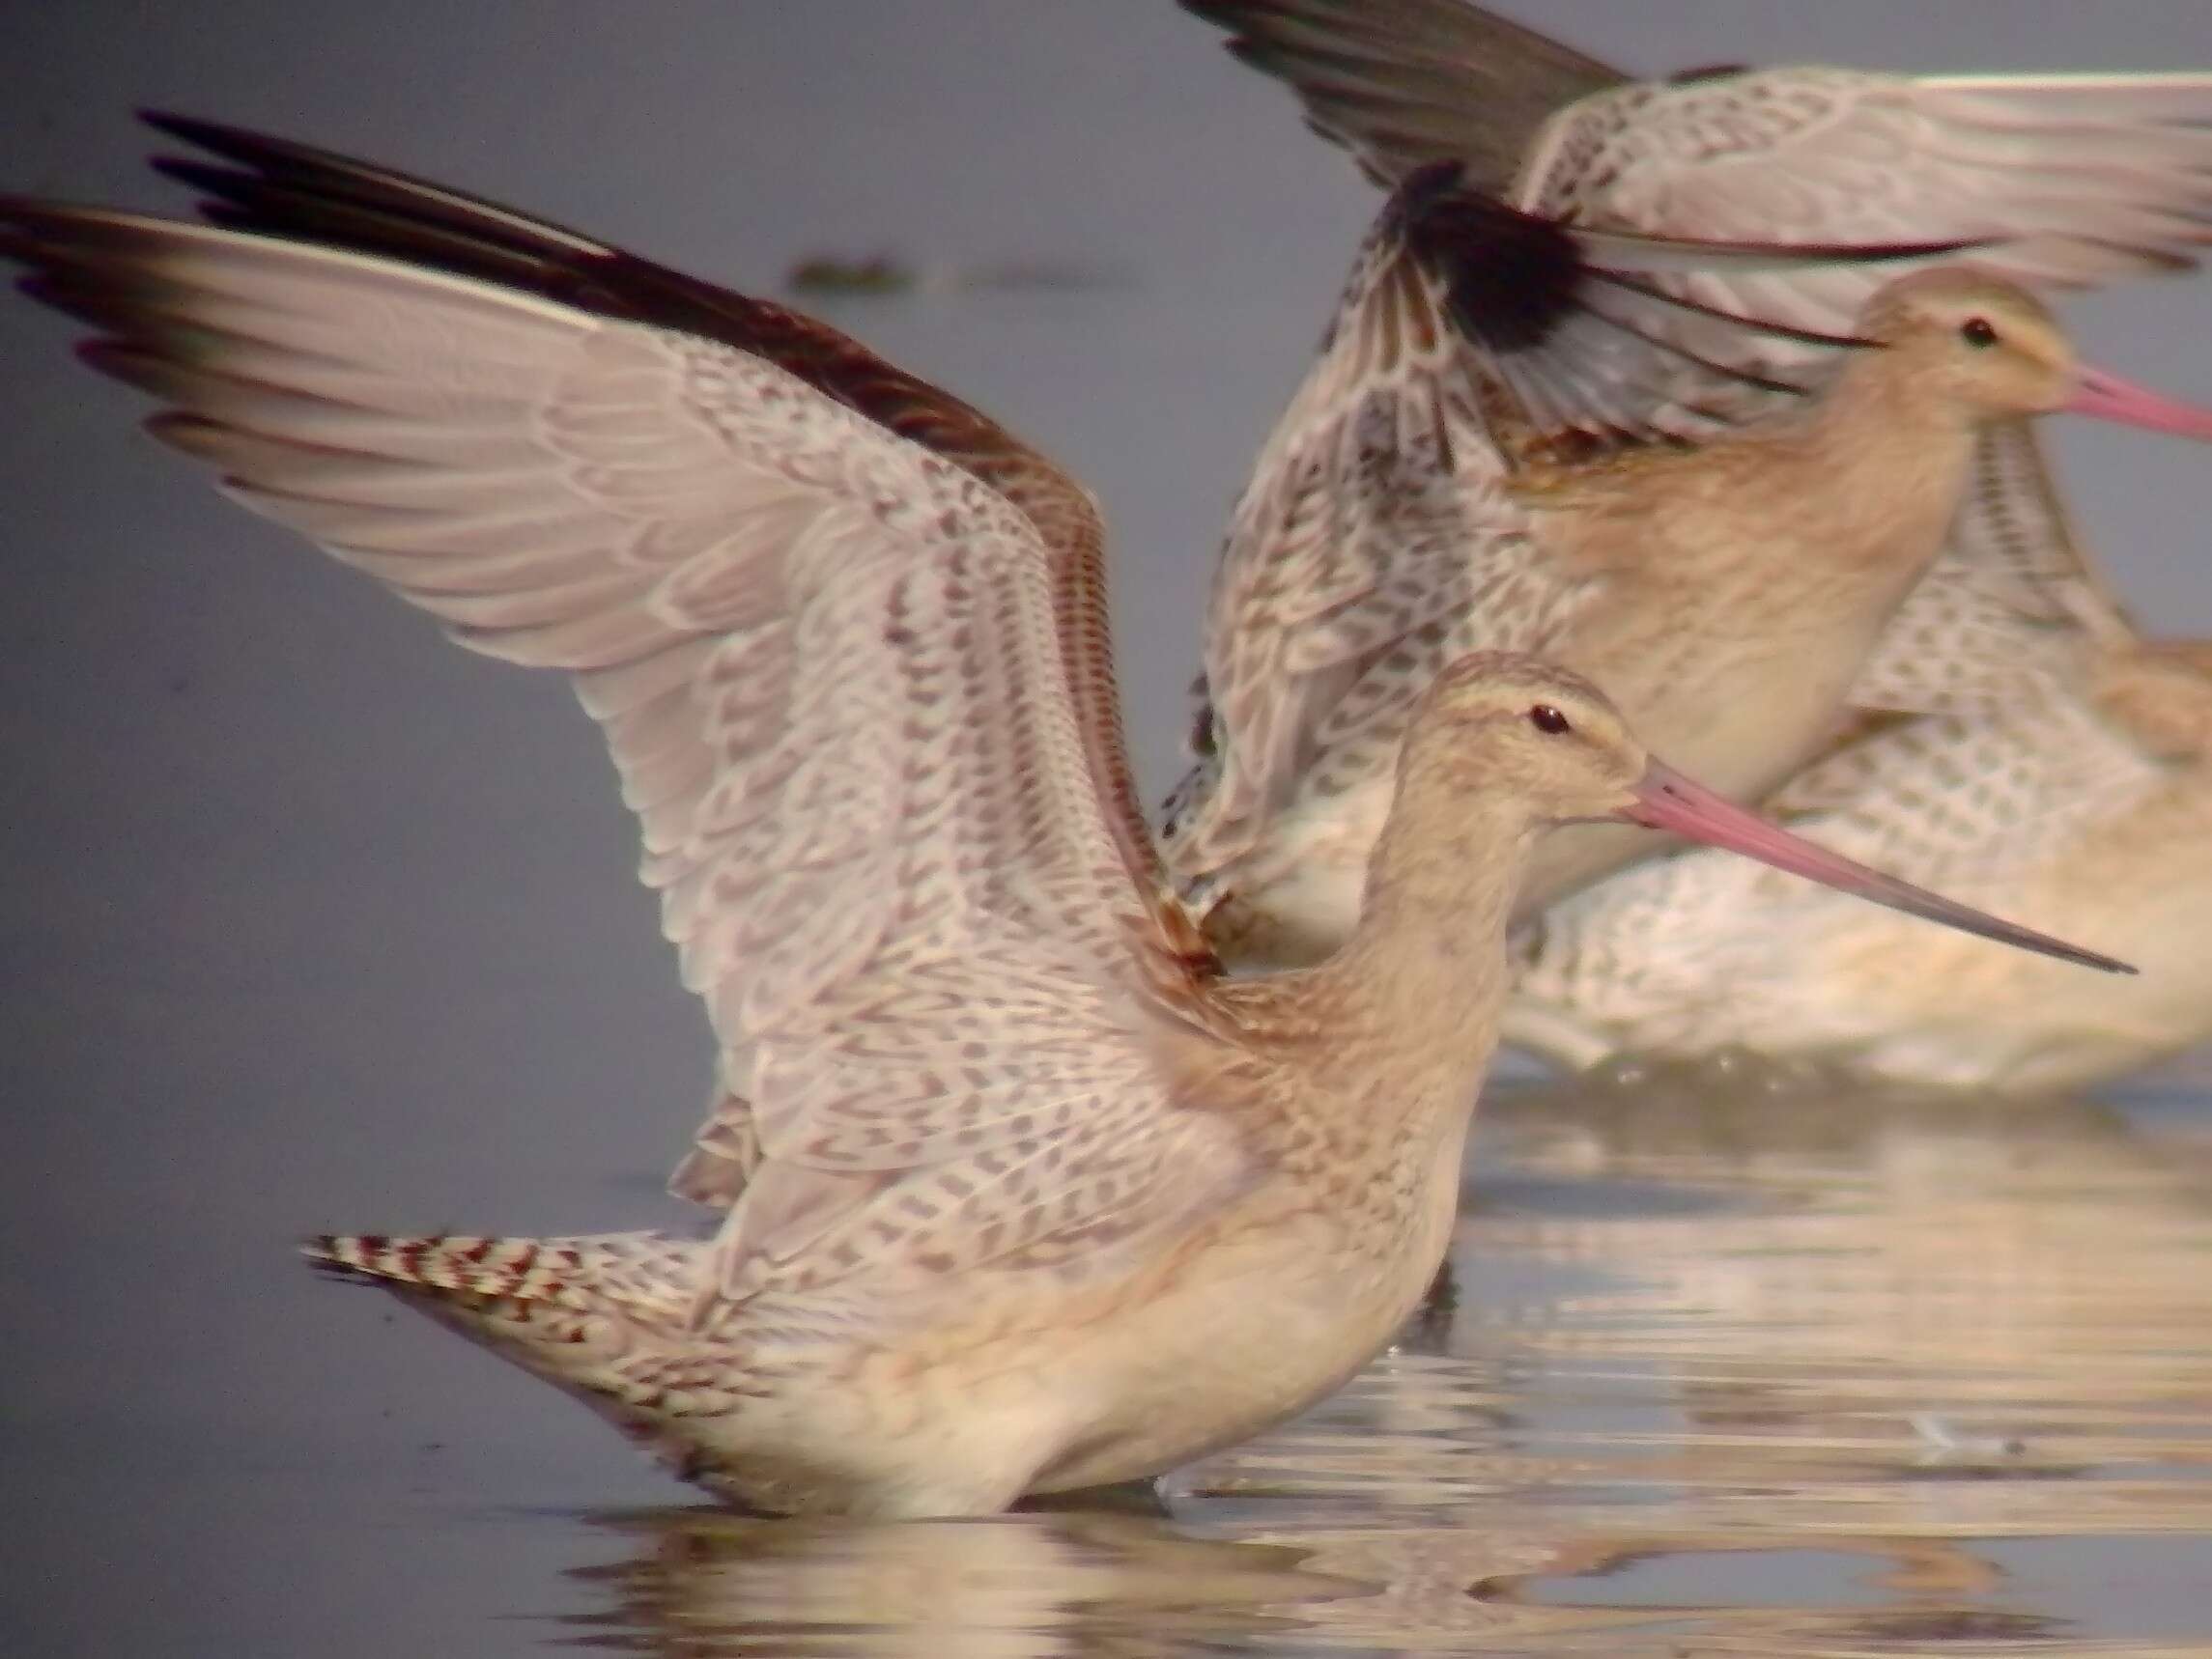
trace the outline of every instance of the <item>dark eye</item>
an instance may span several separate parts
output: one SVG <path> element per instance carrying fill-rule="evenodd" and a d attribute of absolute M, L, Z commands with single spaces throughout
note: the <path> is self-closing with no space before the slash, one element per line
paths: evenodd
<path fill-rule="evenodd" d="M 1565 715 L 1554 706 L 1539 704 L 1531 707 L 1527 712 L 1527 717 L 1538 730 L 1549 735 L 1556 735 L 1568 732 L 1571 728 L 1570 722 Z"/>
<path fill-rule="evenodd" d="M 1978 349 L 1990 347 L 1998 342 L 1999 334 L 1994 325 L 1982 317 L 1971 317 L 1961 323 L 1959 331 L 1961 338 L 1969 345 Z"/>

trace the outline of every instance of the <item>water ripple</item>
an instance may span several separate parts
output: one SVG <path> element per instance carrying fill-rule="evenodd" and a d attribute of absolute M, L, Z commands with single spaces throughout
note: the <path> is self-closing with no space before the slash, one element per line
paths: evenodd
<path fill-rule="evenodd" d="M 771 1526 L 698 1509 L 606 1518 L 629 1553 L 583 1575 L 602 1606 L 567 1630 L 587 1646 L 668 1654 L 1156 1655 L 1192 1653 L 1971 1654 L 2212 1655 L 2212 1144 L 2176 1112 L 2153 1133 L 2108 1110 L 2068 1103 L 2002 1109 L 1898 1100 L 1721 1099 L 1645 1082 L 1639 1088 L 1510 1094 L 1489 1111 L 1454 1250 L 1455 1296 L 1339 1395 L 1292 1425 L 1162 1481 L 1162 1515 L 1072 1511 L 904 1527 Z"/>

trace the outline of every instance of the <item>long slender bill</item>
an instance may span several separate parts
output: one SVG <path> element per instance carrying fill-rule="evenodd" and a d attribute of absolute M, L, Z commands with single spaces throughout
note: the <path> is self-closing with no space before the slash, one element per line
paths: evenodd
<path fill-rule="evenodd" d="M 2212 442 L 2212 411 L 2170 398 L 2151 388 L 2097 369 L 2084 366 L 2077 370 L 2075 393 L 2062 408 L 2067 411 Z"/>
<path fill-rule="evenodd" d="M 1729 850 L 1859 898 L 2001 942 L 2108 971 L 2134 974 L 2133 966 L 1999 919 L 1879 872 L 1790 833 L 1655 760 L 1633 790 L 1635 804 L 1618 813 L 1620 819 Z"/>

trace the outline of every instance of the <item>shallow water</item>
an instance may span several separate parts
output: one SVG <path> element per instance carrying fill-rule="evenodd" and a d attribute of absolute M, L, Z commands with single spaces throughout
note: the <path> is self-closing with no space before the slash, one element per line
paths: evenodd
<path fill-rule="evenodd" d="M 192 1509 L 242 1536 L 237 1554 L 299 1567 L 288 1584 L 249 1578 L 183 1643 L 151 1629 L 80 1651 L 201 1651 L 209 1630 L 235 1629 L 256 1653 L 273 1627 L 319 1628 L 317 1651 L 524 1653 L 569 1646 L 665 1654 L 1042 1655 L 1087 1653 L 2212 1654 L 2212 1144 L 2195 1101 L 1996 1107 L 1840 1097 L 1790 1101 L 1661 1082 L 1632 1090 L 1508 1090 L 1490 1103 L 1453 1252 L 1456 1307 L 1434 1308 L 1346 1392 L 1294 1424 L 1163 1480 L 1160 1504 L 883 1527 L 763 1522 L 695 1504 L 641 1473 L 632 1506 L 581 1504 L 565 1446 L 599 1431 L 521 1378 L 467 1357 L 466 1388 L 519 1431 L 544 1435 L 542 1467 L 513 1439 L 453 1456 L 437 1436 L 449 1400 L 422 1361 L 463 1349 L 413 1319 L 376 1335 L 411 1359 L 371 1439 L 411 1419 L 389 1456 L 288 1468 L 285 1448 L 220 1448 L 133 1472 L 171 1526 Z M 118 1565 L 209 1563 L 207 1539 L 116 1538 Z M 108 1605 L 82 1628 L 123 1630 L 126 1610 Z"/>
<path fill-rule="evenodd" d="M 0 1079 L 0 1654 L 365 1658 L 601 1648 L 673 1654 L 1534 1651 L 2185 1651 L 2212 1645 L 2201 1471 L 2212 1431 L 2201 1132 L 2212 1086 L 2111 1111 L 1668 1106 L 1666 1097 L 1489 1105 L 1457 1254 L 1462 1302 L 1311 1419 L 1168 1482 L 1168 1516 L 1087 1513 L 902 1528 L 760 1526 L 699 1507 L 554 1394 L 373 1295 L 339 1292 L 299 1271 L 290 1241 L 323 1227 L 615 1228 L 692 1219 L 654 1196 L 705 1095 L 707 1043 L 631 876 L 636 840 L 586 723 L 557 689 L 460 656 L 357 580 L 232 508 L 129 431 L 135 401 L 82 375 L 52 318 L 0 306 L 10 412 L 0 447 L 0 732 L 11 794 L 0 823 L 0 968 L 10 995 Z M 349 148 L 762 289 L 811 253 L 891 251 L 929 267 L 1044 263 L 1115 277 L 1101 289 L 808 300 L 879 348 L 999 414 L 1099 489 L 1115 527 L 1115 606 L 1134 747 L 1150 794 L 1174 777 L 1205 578 L 1227 504 L 1305 360 L 1374 200 L 1266 89 L 1161 0 L 866 0 L 610 8 L 601 0 L 231 0 L 217 27 L 194 8 L 84 0 L 12 10 L 0 34 L 1 185 L 175 206 L 145 173 L 131 105 L 182 108 Z M 2020 10 L 2019 0 L 1623 8 L 1614 0 L 1557 0 L 1529 14 L 1634 66 L 1807 57 L 1922 66 L 2170 63 L 2202 56 L 2201 0 Z M 2146 616 L 2205 632 L 2199 454 L 2079 427 L 2056 434 L 2082 519 Z M 2169 283 L 2068 308 L 2105 359 L 2205 395 L 2202 286 Z"/>
<path fill-rule="evenodd" d="M 575 1517 L 578 1532 L 603 1534 L 607 1559 L 571 1575 L 590 1605 L 559 1621 L 569 1635 L 617 1650 L 693 1654 L 1386 1653 L 2212 1653 L 2212 1146 L 2157 1119 L 2081 1104 L 1993 1109 L 1843 1098 L 1793 1103 L 1660 1088 L 1575 1097 L 1528 1090 L 1494 1103 L 1454 1251 L 1458 1308 L 1423 1319 L 1349 1390 L 1300 1422 L 1163 1481 L 1166 1515 L 1055 1513 L 923 1526 L 790 1528 L 690 1509 Z"/>

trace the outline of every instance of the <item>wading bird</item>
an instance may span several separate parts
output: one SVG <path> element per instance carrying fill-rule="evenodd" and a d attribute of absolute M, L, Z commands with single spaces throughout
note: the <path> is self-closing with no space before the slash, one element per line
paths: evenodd
<path fill-rule="evenodd" d="M 1737 1052 L 1809 1060 L 1897 1084 L 2031 1092 L 2070 1088 L 2136 1070 L 2212 1036 L 2212 645 L 2143 641 L 2088 572 L 2053 499 L 2018 528 L 2045 563 L 2072 562 L 2074 581 L 2046 576 L 2046 592 L 2065 593 L 2077 662 L 2055 670 L 2050 650 L 2017 660 L 2014 683 L 1991 686 L 1975 709 L 1871 720 L 1782 788 L 1768 807 L 1825 844 L 1969 899 L 1998 895 L 2023 917 L 2120 952 L 2145 971 L 2125 981 L 2041 972 L 2029 960 L 1818 902 L 1691 852 L 1639 863 L 1553 907 L 1518 942 L 1523 964 L 1505 1021 L 1506 1038 L 1574 1070 L 1630 1055 L 1702 1059 Z"/>
<path fill-rule="evenodd" d="M 1428 676 L 1470 647 L 1535 649 L 1592 675 L 1650 739 L 1741 799 L 1756 798 L 1820 751 L 1847 708 L 1934 708 L 1971 665 L 1920 661 L 1884 641 L 2044 621 L 1996 521 L 1944 541 L 1957 510 L 2000 517 L 1986 481 L 2041 475 L 2033 440 L 2013 417 L 2063 407 L 2207 436 L 2212 423 L 2076 364 L 2055 323 L 2019 284 L 2074 286 L 2185 265 L 2212 211 L 2212 75 L 1903 77 L 1797 69 L 1636 84 L 1458 0 L 1188 0 L 1193 10 L 1234 30 L 1238 55 L 1296 86 L 1312 121 L 1398 191 L 1364 250 L 1319 359 L 1276 428 L 1233 520 L 1209 612 L 1199 766 L 1170 804 L 1168 861 L 1226 952 L 1255 962 L 1309 961 L 1346 935 L 1408 708 Z M 1524 893 L 1529 912 L 1643 851 L 1607 829 L 1556 839 Z M 1896 255 L 1936 268 L 1896 275 Z"/>
<path fill-rule="evenodd" d="M 1360 924 L 1327 965 L 1272 978 L 1225 979 L 1164 885 L 1129 789 L 1104 622 L 1101 524 L 1081 489 L 985 417 L 808 318 L 687 278 L 569 232 L 372 166 L 241 131 L 170 118 L 157 124 L 223 158 L 167 168 L 199 188 L 211 226 L 23 199 L 0 203 L 0 245 L 36 297 L 94 324 L 87 361 L 160 400 L 154 434 L 217 469 L 229 493 L 379 579 L 481 653 L 566 672 L 606 736 L 644 838 L 644 875 L 721 1044 L 721 1094 L 672 1186 L 723 1214 L 713 1237 L 324 1236 L 316 1260 L 373 1282 L 578 1397 L 692 1479 L 758 1508 L 900 1515 L 993 1510 L 1027 1493 L 1144 1477 L 1283 1420 L 1350 1376 L 1413 1308 L 1441 1258 L 1454 1215 L 1460 1151 L 1505 988 L 1504 933 L 1514 888 L 1542 831 L 1557 821 L 1610 816 L 1720 843 L 1914 913 L 2107 967 L 2116 966 L 1923 894 L 1781 834 L 1652 760 L 1599 690 L 1527 656 L 1477 654 L 1434 677 L 1409 728 Z"/>

